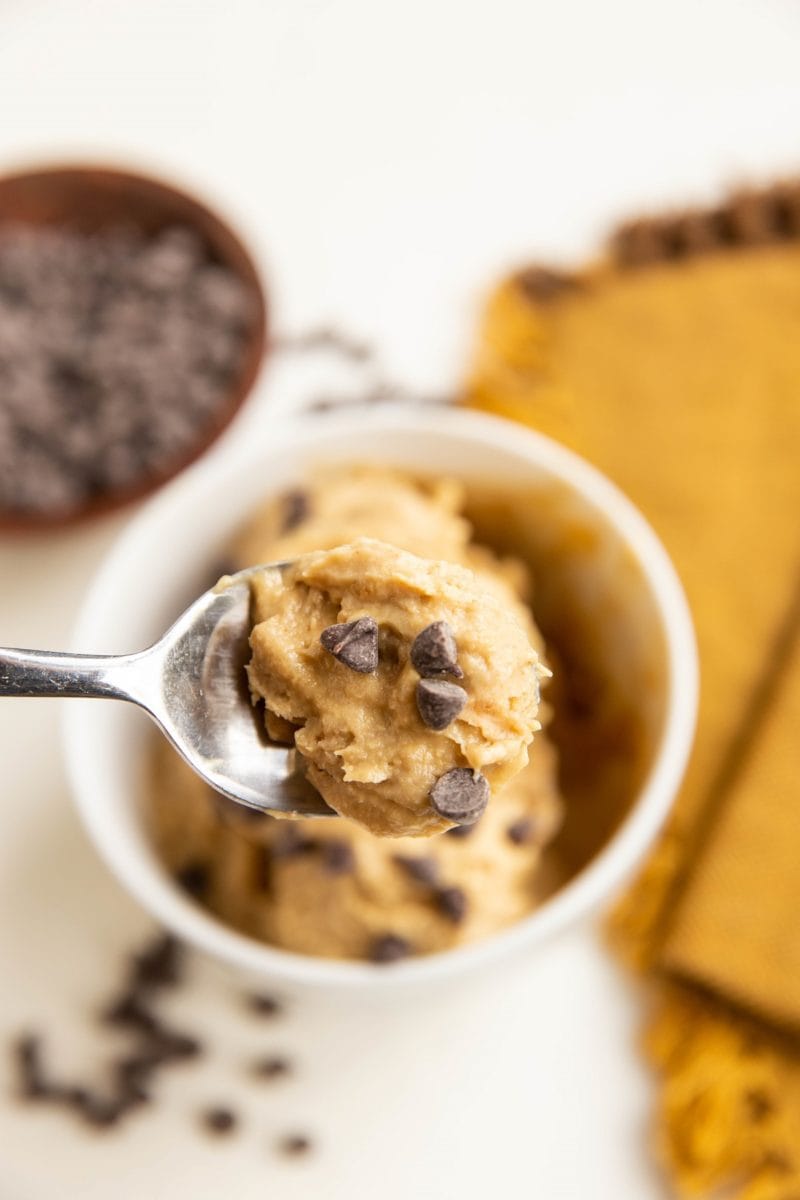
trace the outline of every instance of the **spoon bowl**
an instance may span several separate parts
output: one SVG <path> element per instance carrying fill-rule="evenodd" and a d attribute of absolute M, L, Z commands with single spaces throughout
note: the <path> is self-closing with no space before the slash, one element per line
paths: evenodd
<path fill-rule="evenodd" d="M 130 701 L 147 712 L 189 765 L 215 790 L 240 804 L 281 817 L 336 815 L 303 774 L 302 761 L 293 748 L 271 742 L 250 697 L 245 670 L 249 652 L 251 577 L 268 570 L 282 571 L 289 562 L 246 569 L 221 581 L 191 604 L 160 640 L 138 654 L 112 656 L 70 655 L 23 649 L 0 649 L 0 696 L 105 698 Z"/>

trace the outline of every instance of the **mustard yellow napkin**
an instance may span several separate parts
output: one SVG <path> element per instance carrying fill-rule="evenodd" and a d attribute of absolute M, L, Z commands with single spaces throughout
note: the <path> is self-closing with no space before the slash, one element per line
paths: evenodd
<path fill-rule="evenodd" d="M 725 1184 L 746 1200 L 800 1198 L 800 632 L 800 183 L 735 197 L 715 209 L 632 223 L 618 231 L 604 260 L 574 275 L 532 268 L 504 282 L 490 299 L 468 388 L 469 403 L 524 421 L 571 446 L 605 470 L 640 506 L 666 543 L 686 586 L 698 633 L 702 678 L 698 739 L 671 828 L 613 925 L 617 945 L 647 973 L 656 1003 L 645 1043 L 663 1078 L 656 1140 L 681 1193 L 701 1195 Z"/>

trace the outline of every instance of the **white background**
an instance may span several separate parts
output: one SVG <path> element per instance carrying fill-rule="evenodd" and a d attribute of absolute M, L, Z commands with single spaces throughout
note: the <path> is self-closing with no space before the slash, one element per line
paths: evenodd
<path fill-rule="evenodd" d="M 459 382 L 483 293 L 504 268 L 530 257 L 576 262 L 595 248 L 609 223 L 646 205 L 709 199 L 724 185 L 800 169 L 800 7 L 789 0 L 675 0 L 655 6 L 638 1 L 407 0 L 402 4 L 297 0 L 0 0 L 0 168 L 70 156 L 110 159 L 156 169 L 198 189 L 234 218 L 259 256 L 269 288 L 276 328 L 287 332 L 331 319 L 380 345 L 389 374 L 416 387 L 444 391 Z M 109 1138 L 90 1138 L 60 1115 L 21 1110 L 7 1100 L 6 1063 L 0 1081 L 0 1200 L 51 1197 L 318 1197 L 542 1197 L 546 1200 L 642 1200 L 666 1195 L 647 1153 L 645 1133 L 654 1098 L 634 1051 L 641 1007 L 588 930 L 564 940 L 537 959 L 432 995 L 379 1003 L 301 999 L 272 1031 L 242 1016 L 231 987 L 198 966 L 196 990 L 177 1002 L 197 1027 L 213 1035 L 215 1053 L 204 1066 L 171 1073 L 158 1108 Z M 127 944 L 149 925 L 97 862 L 69 808 L 60 768 L 55 704 L 4 701 L 0 726 L 0 1037 L 30 1022 L 58 1030 L 59 1064 L 81 1064 L 96 1045 L 86 1014 Z M 0 544 L 0 642 L 64 646 L 87 578 L 125 516 L 67 538 Z M 257 403 L 232 437 L 264 435 L 308 382 L 284 366 L 266 375 Z M 242 1078 L 239 1062 L 253 1045 L 288 1049 L 300 1059 L 297 1080 L 255 1093 Z M 235 1102 L 248 1119 L 241 1138 L 211 1147 L 191 1127 L 194 1106 L 215 1099 Z M 295 1125 L 317 1135 L 320 1151 L 306 1163 L 283 1165 L 268 1152 L 271 1138 Z"/>

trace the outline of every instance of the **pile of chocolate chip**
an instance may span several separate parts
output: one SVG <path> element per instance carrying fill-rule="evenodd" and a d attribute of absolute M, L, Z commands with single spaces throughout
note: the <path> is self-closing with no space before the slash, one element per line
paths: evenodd
<path fill-rule="evenodd" d="M 203 240 L 189 227 L 173 226 L 152 237 L 133 229 L 112 227 L 92 234 L 21 224 L 0 224 L 0 513 L 31 517 L 61 517 L 77 511 L 100 496 L 129 492 L 176 469 L 216 429 L 239 371 L 256 310 L 252 290 L 227 268 L 213 261 Z"/>
<path fill-rule="evenodd" d="M 159 1005 L 164 994 L 186 983 L 186 950 L 173 936 L 159 934 L 130 959 L 121 988 L 100 1013 L 101 1023 L 129 1034 L 130 1045 L 108 1063 L 105 1082 L 58 1079 L 47 1065 L 43 1039 L 39 1034 L 25 1033 L 12 1046 L 16 1067 L 18 1097 L 28 1102 L 70 1110 L 92 1129 L 107 1129 L 120 1124 L 135 1111 L 154 1102 L 158 1076 L 164 1069 L 200 1057 L 206 1048 L 195 1034 L 169 1026 L 160 1014 Z M 232 1135 L 242 1122 L 235 1108 L 215 1102 L 200 1108 L 196 1115 L 199 1127 L 212 1136 Z M 292 1062 L 280 1053 L 255 1054 L 247 1072 L 254 1081 L 273 1081 L 292 1074 Z M 313 1145 L 306 1133 L 291 1131 L 281 1134 L 275 1143 L 276 1152 L 293 1158 L 308 1152 Z M 246 1008 L 260 1019 L 280 1016 L 283 1006 L 275 996 L 257 993 L 245 995 Z"/>
<path fill-rule="evenodd" d="M 440 733 L 455 720 L 467 703 L 468 695 L 462 687 L 442 678 L 444 674 L 463 679 L 463 672 L 457 661 L 457 646 L 454 634 L 447 622 L 440 620 L 430 624 L 416 636 L 410 650 L 410 661 L 421 677 L 415 691 L 417 708 L 421 719 L 428 728 Z M 487 806 L 490 794 L 489 783 L 480 772 L 467 768 L 452 768 L 434 783 L 430 793 L 431 806 L 444 818 L 460 825 L 469 825 L 477 821 Z M 321 645 L 343 665 L 360 674 L 375 673 L 379 664 L 379 627 L 373 617 L 365 616 L 353 621 L 332 625 L 323 630 L 320 636 Z"/>

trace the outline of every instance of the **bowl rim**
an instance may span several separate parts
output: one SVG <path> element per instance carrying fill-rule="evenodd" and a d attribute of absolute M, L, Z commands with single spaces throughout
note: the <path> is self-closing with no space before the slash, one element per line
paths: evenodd
<path fill-rule="evenodd" d="M 4 189 L 25 185 L 82 180 L 88 185 L 99 182 L 100 187 L 142 188 L 185 211 L 183 219 L 208 240 L 208 229 L 213 230 L 215 243 L 222 240 L 238 263 L 236 271 L 251 289 L 254 303 L 252 326 L 242 357 L 241 368 L 223 403 L 202 436 L 165 468 L 125 487 L 109 491 L 91 499 L 79 508 L 62 514 L 28 515 L 0 508 L 0 535 L 11 538 L 45 535 L 97 520 L 151 496 L 204 456 L 235 421 L 253 394 L 270 348 L 271 317 L 269 295 L 258 260 L 237 223 L 221 206 L 191 185 L 173 181 L 159 172 L 113 161 L 65 158 L 16 164 L 0 173 L 0 197 Z"/>
<path fill-rule="evenodd" d="M 187 897 L 151 852 L 149 857 L 158 868 L 159 886 L 146 879 L 103 819 L 85 768 L 91 743 L 92 705 L 66 705 L 62 730 L 69 786 L 81 818 L 101 857 L 142 906 L 180 937 L 215 958 L 262 979 L 316 988 L 394 988 L 449 978 L 541 943 L 594 912 L 630 878 L 663 826 L 683 776 L 693 742 L 698 700 L 699 678 L 696 642 L 688 603 L 672 562 L 652 527 L 621 490 L 586 460 L 543 434 L 502 418 L 460 408 L 430 409 L 388 406 L 376 411 L 363 410 L 295 418 L 273 434 L 267 451 L 253 439 L 194 467 L 153 497 L 134 517 L 107 553 L 87 592 L 74 630 L 73 645 L 89 646 L 96 617 L 106 605 L 105 594 L 134 547 L 158 528 L 166 512 L 190 508 L 192 497 L 285 448 L 312 448 L 316 437 L 366 430 L 390 433 L 394 430 L 470 438 L 494 446 L 550 473 L 578 491 L 615 528 L 638 562 L 663 630 L 667 668 L 665 717 L 651 767 L 627 816 L 603 848 L 583 869 L 539 908 L 512 925 L 477 942 L 385 966 L 305 955 L 268 945 L 231 928 Z"/>

